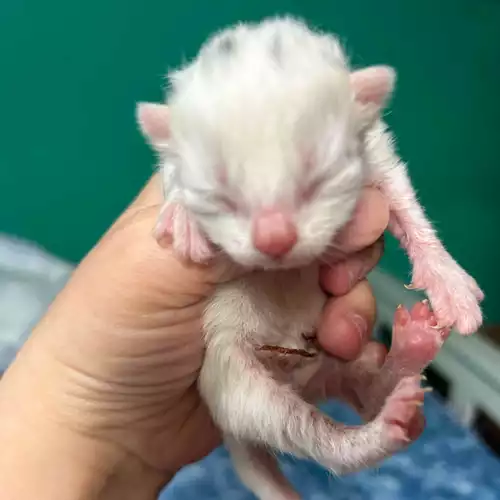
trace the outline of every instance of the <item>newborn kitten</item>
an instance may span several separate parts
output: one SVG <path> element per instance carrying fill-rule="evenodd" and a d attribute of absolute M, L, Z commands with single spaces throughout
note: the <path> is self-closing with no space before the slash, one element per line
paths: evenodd
<path fill-rule="evenodd" d="M 280 472 L 273 454 L 276 450 L 315 460 L 336 474 L 350 472 L 374 464 L 405 446 L 421 426 L 420 406 L 425 394 L 420 385 L 420 371 L 433 359 L 453 325 L 463 334 L 470 334 L 480 326 L 482 293 L 473 279 L 451 257 L 437 237 L 418 202 L 404 166 L 396 154 L 381 114 L 394 87 L 395 72 L 381 65 L 352 72 L 336 37 L 313 31 L 301 22 L 287 17 L 231 27 L 211 37 L 191 64 L 171 74 L 172 93 L 167 104 L 139 104 L 137 118 L 143 133 L 160 157 L 165 201 L 155 233 L 160 242 L 168 242 L 179 256 L 202 264 L 221 250 L 240 266 L 256 270 L 235 281 L 220 285 L 208 304 L 204 318 L 206 354 L 199 380 L 200 391 L 220 429 L 243 482 L 261 499 L 299 498 Z M 334 238 L 352 216 L 363 187 L 373 183 L 387 196 L 391 211 L 390 229 L 407 251 L 413 265 L 413 287 L 427 290 L 434 312 L 423 302 L 409 312 L 401 307 L 395 314 L 393 347 L 381 369 L 373 356 L 364 356 L 352 363 L 341 363 L 317 349 L 313 340 L 326 298 L 318 283 L 319 262 L 332 248 Z M 333 421 L 311 404 L 320 397 L 343 397 L 366 419 L 366 425 L 349 427 Z"/>

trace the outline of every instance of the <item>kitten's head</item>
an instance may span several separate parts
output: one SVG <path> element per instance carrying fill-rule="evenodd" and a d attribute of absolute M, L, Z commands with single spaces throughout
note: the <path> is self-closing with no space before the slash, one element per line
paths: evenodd
<path fill-rule="evenodd" d="M 300 266 L 318 258 L 328 251 L 335 235 L 351 217 L 366 178 L 363 160 L 363 132 L 377 118 L 393 88 L 395 71 L 386 67 L 372 67 L 350 73 L 329 37 L 327 58 L 319 51 L 296 49 L 293 59 L 287 59 L 285 42 L 281 43 L 279 64 L 258 44 L 242 48 L 226 43 L 225 47 L 241 51 L 234 58 L 213 54 L 215 61 L 200 60 L 174 76 L 174 92 L 168 105 L 139 104 L 138 119 L 142 132 L 160 155 L 161 159 L 175 167 L 177 187 L 181 190 L 184 204 L 210 240 L 243 266 L 271 268 Z"/>

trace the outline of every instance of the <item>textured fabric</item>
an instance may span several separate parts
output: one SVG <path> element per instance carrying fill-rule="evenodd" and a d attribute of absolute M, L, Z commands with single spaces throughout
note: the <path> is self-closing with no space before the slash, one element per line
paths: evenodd
<path fill-rule="evenodd" d="M 478 440 L 472 433 L 462 427 L 450 416 L 442 403 L 436 397 L 430 396 L 426 398 L 425 411 L 428 425 L 422 437 L 407 450 L 385 461 L 380 468 L 341 478 L 334 478 L 318 466 L 309 462 L 282 458 L 283 471 L 306 500 L 495 500 L 500 499 L 500 463 Z M 223 448 L 219 448 L 204 460 L 183 469 L 161 495 L 159 500 L 213 500 L 217 499 L 238 500 L 253 500 L 253 496 L 241 486 L 235 475 L 227 453 Z M 357 424 L 357 418 L 343 405 L 331 403 L 322 408 L 340 421 Z"/>
<path fill-rule="evenodd" d="M 72 269 L 71 265 L 51 255 L 36 245 L 0 233 L 0 373 L 5 370 L 28 335 L 32 327 L 44 312 L 57 293 L 63 286 L 70 274 Z"/>

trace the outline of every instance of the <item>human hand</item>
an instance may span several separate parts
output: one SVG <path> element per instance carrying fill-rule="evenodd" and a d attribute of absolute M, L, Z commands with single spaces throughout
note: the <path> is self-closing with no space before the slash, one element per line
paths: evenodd
<path fill-rule="evenodd" d="M 147 490 L 153 496 L 180 467 L 205 455 L 219 443 L 219 436 L 197 391 L 196 382 L 203 355 L 201 318 L 205 302 L 219 281 L 231 277 L 231 267 L 224 264 L 209 266 L 191 266 L 180 263 L 169 251 L 159 247 L 151 234 L 162 201 L 158 178 L 154 177 L 137 198 L 78 267 L 67 285 L 39 324 L 0 384 L 0 419 L 7 419 L 7 426 L 0 423 L 0 438 L 7 427 L 12 437 L 18 433 L 42 435 L 48 439 L 53 431 L 71 448 L 73 441 L 78 442 L 76 461 L 90 467 L 88 482 L 92 483 L 92 473 L 96 468 L 112 475 L 125 475 L 125 495 L 131 494 L 134 476 L 140 477 L 140 492 L 136 491 L 134 498 L 147 498 Z M 388 222 L 388 206 L 375 189 L 366 189 L 354 219 L 339 237 L 338 245 L 349 258 L 322 271 L 322 283 L 326 291 L 337 297 L 328 302 L 317 339 L 331 354 L 347 359 L 356 358 L 367 342 L 375 317 L 375 302 L 364 276 L 378 261 L 382 251 L 381 236 Z M 49 498 L 70 500 L 69 485 L 65 497 L 59 483 L 57 494 Z M 37 469 L 51 472 L 51 462 L 47 461 Z"/>

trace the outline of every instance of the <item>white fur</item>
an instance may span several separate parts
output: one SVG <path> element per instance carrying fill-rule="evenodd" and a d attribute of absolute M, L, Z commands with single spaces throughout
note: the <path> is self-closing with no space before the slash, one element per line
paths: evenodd
<path fill-rule="evenodd" d="M 366 136 L 365 159 L 371 171 L 371 181 L 376 184 L 389 200 L 391 212 L 390 230 L 398 238 L 408 254 L 413 265 L 412 286 L 426 291 L 441 326 L 456 326 L 459 332 L 465 334 L 474 333 L 481 325 L 482 315 L 479 303 L 485 297 L 474 279 L 465 272 L 445 249 L 419 203 L 407 173 L 406 167 L 395 153 L 392 137 L 383 122 L 378 121 Z"/>
<path fill-rule="evenodd" d="M 291 348 L 308 348 L 301 334 L 315 331 L 326 298 L 318 285 L 318 267 L 314 266 L 295 270 L 261 272 L 219 287 L 205 313 L 206 354 L 199 380 L 199 388 L 216 422 L 226 435 L 237 468 L 248 486 L 261 494 L 260 498 L 291 498 L 293 497 L 265 495 L 264 491 L 283 491 L 275 474 L 259 474 L 251 450 L 256 447 L 266 447 L 315 460 L 336 474 L 351 472 L 376 463 L 402 446 L 388 437 L 386 425 L 381 415 L 366 426 L 348 428 L 334 422 L 303 399 L 302 392 L 324 361 L 324 356 L 320 354 L 316 358 L 299 360 L 300 365 L 288 370 L 279 368 L 279 363 L 256 350 L 259 345 L 268 344 Z"/>
<path fill-rule="evenodd" d="M 447 255 L 419 206 L 404 168 L 392 149 L 390 138 L 377 117 L 393 86 L 394 74 L 382 68 L 352 76 L 340 45 L 333 36 L 313 32 L 300 22 L 287 18 L 231 28 L 208 40 L 193 63 L 171 75 L 172 93 L 169 99 L 169 136 L 166 142 L 154 122 L 144 123 L 148 113 L 138 116 L 143 130 L 160 153 L 167 206 L 177 204 L 178 220 L 187 220 L 179 230 L 173 229 L 174 250 L 183 255 L 201 261 L 207 253 L 193 224 L 199 225 L 210 240 L 243 266 L 272 269 L 278 266 L 253 248 L 250 237 L 251 216 L 267 205 L 278 205 L 293 213 L 299 234 L 298 243 L 280 265 L 286 270 L 260 271 L 219 287 L 207 307 L 204 319 L 206 354 L 199 380 L 200 391 L 223 434 L 243 482 L 263 500 L 298 498 L 274 464 L 273 449 L 313 459 L 337 474 L 372 465 L 403 446 L 386 414 L 397 408 L 409 409 L 420 389 L 414 379 L 404 379 L 400 387 L 398 375 L 390 375 L 390 384 L 372 391 L 380 397 L 369 410 L 372 420 L 364 426 L 347 428 L 330 420 L 304 399 L 310 378 L 320 372 L 325 363 L 341 377 L 347 376 L 345 367 L 319 353 L 316 358 L 280 358 L 255 349 L 262 344 L 304 349 L 308 346 L 301 334 L 314 332 L 326 298 L 319 287 L 316 261 L 327 249 L 337 231 L 349 220 L 364 184 L 374 181 L 389 198 L 393 217 L 391 228 L 404 243 L 415 266 L 414 284 L 430 285 L 431 299 L 437 303 L 442 319 L 448 315 L 467 331 L 479 322 L 476 283 Z M 301 199 L 300 190 L 317 183 L 318 188 L 308 200 Z M 465 308 L 463 319 L 457 307 L 450 312 L 450 300 L 463 294 L 456 304 Z M 226 208 L 225 196 L 238 205 L 237 214 Z M 445 286 L 447 272 L 452 272 L 450 286 Z M 376 78 L 368 89 L 363 82 Z M 354 386 L 357 375 L 345 382 Z M 356 95 L 356 84 L 363 90 Z"/>
<path fill-rule="evenodd" d="M 359 143 L 348 69 L 338 42 L 334 37 L 314 34 L 301 24 L 288 18 L 230 29 L 210 40 L 195 61 L 186 68 L 172 74 L 173 92 L 169 99 L 171 131 L 171 150 L 175 151 L 179 185 L 182 189 L 183 202 L 196 218 L 211 241 L 223 248 L 239 264 L 274 267 L 275 262 L 254 250 L 250 237 L 251 215 L 263 207 L 277 204 L 293 212 L 299 233 L 298 243 L 282 264 L 287 267 L 311 260 L 327 248 L 332 235 L 350 218 L 364 178 L 363 169 L 358 152 Z M 311 202 L 300 204 L 298 190 L 319 180 L 323 179 Z M 240 204 L 239 214 L 230 213 L 217 199 L 226 195 Z M 233 48 L 230 54 L 220 54 L 221 39 L 230 40 Z M 217 170 L 224 172 L 228 185 L 221 184 L 217 177 Z M 277 57 L 271 49 L 273 41 L 279 47 Z"/>

